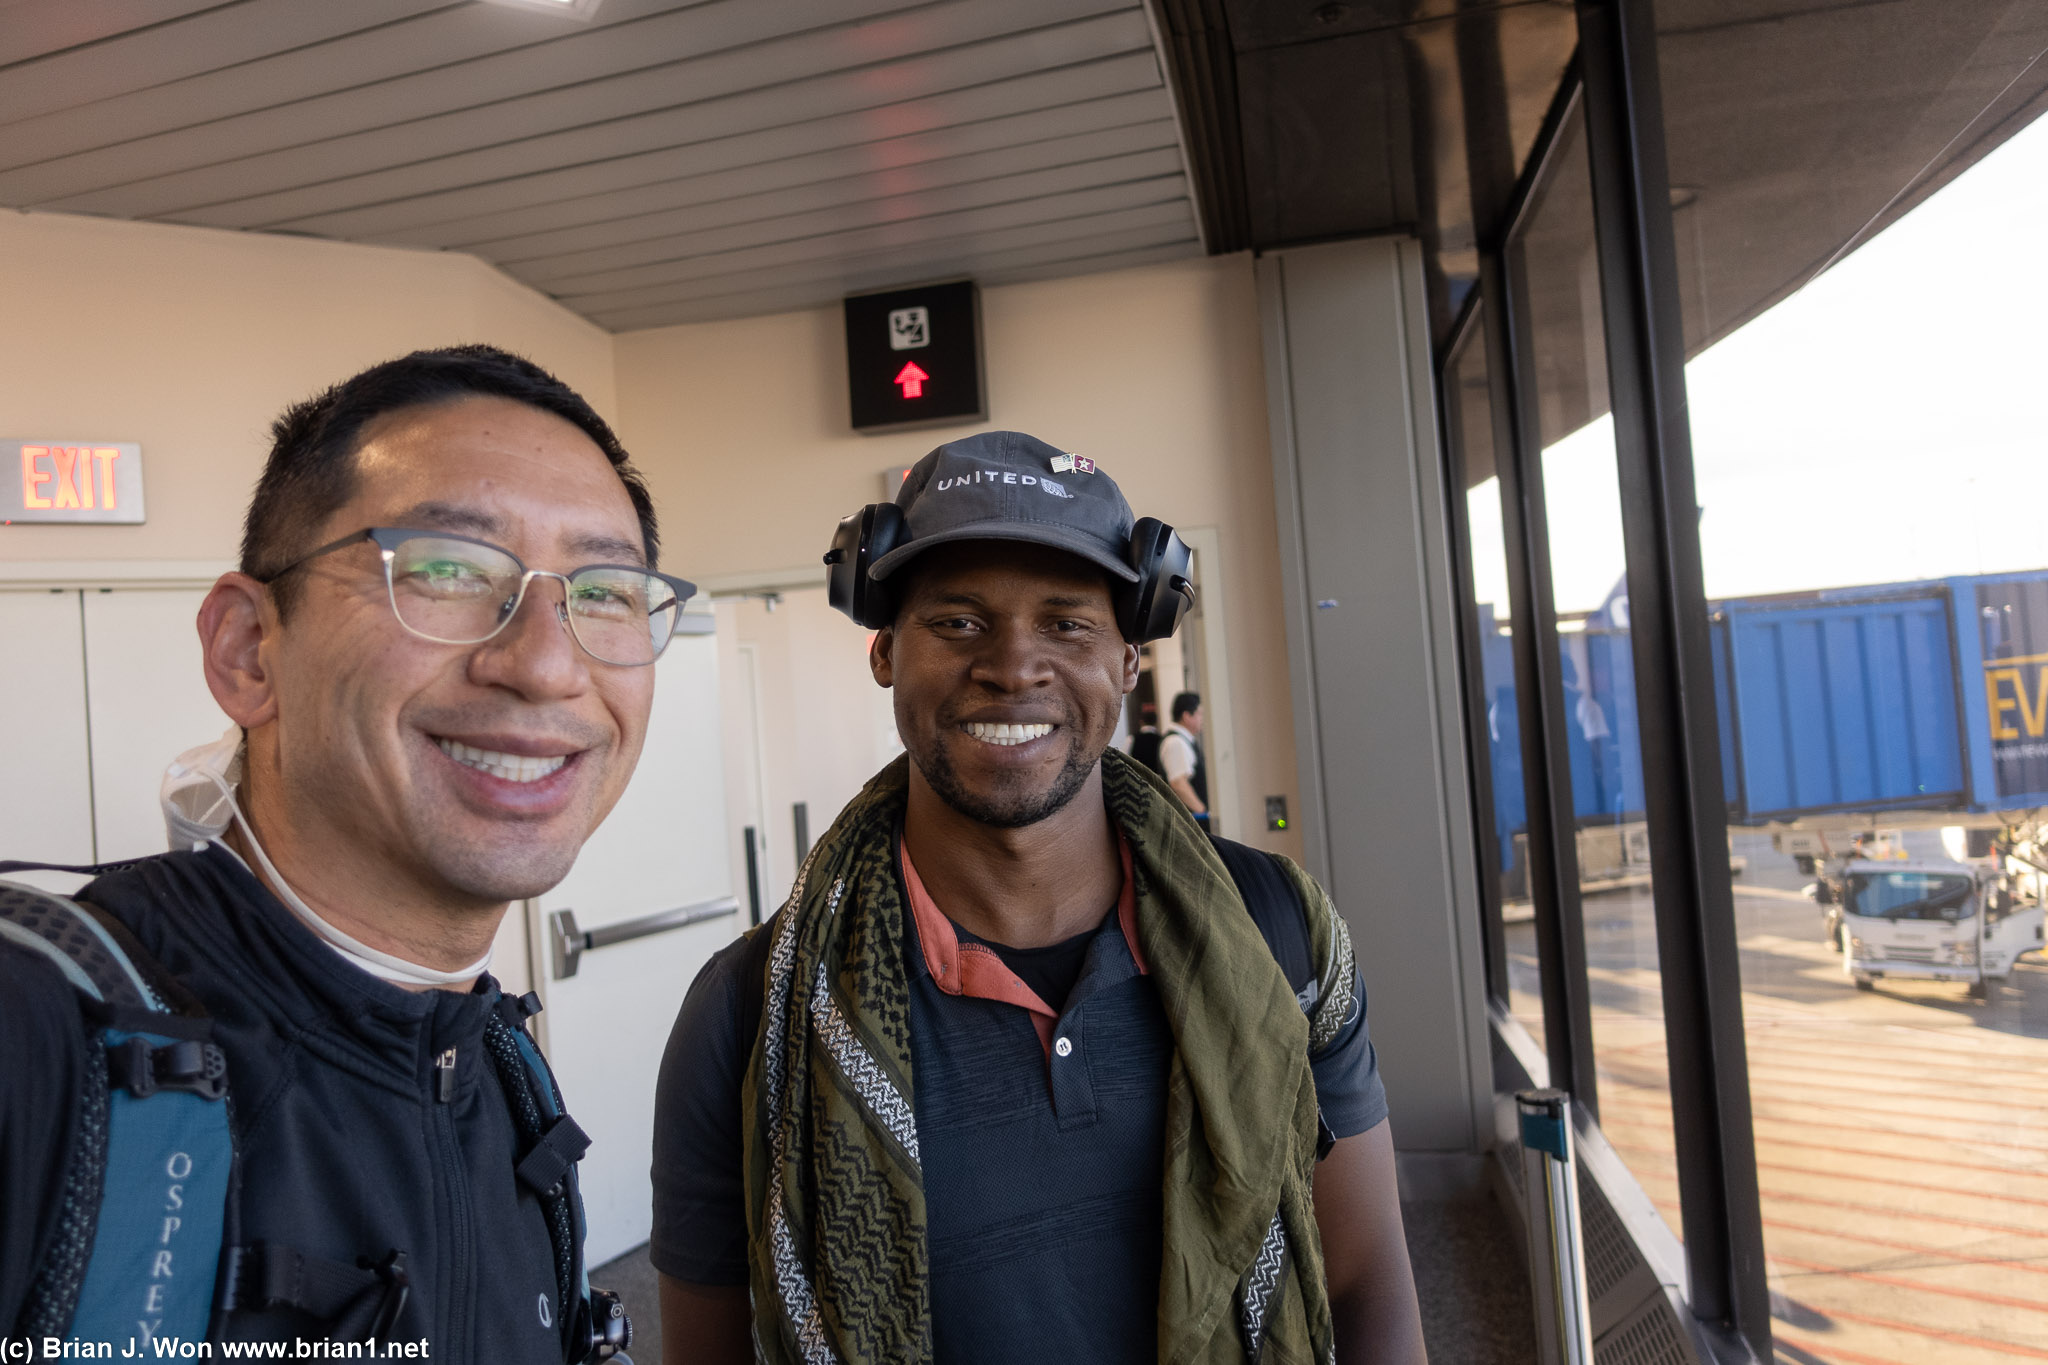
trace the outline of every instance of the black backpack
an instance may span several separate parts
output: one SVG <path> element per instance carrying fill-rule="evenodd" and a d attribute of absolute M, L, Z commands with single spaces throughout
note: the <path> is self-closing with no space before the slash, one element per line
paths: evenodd
<path fill-rule="evenodd" d="M 1141 730 L 1133 735 L 1129 756 L 1143 766 L 1164 778 L 1165 774 L 1161 762 L 1160 752 L 1163 738 L 1162 732 L 1155 730 Z"/>
<path fill-rule="evenodd" d="M 248 1309 L 290 1307 L 328 1326 L 331 1341 L 388 1343 L 410 1289 L 402 1250 L 349 1266 L 269 1243 L 239 1244 L 239 1166 L 230 1123 L 230 1075 L 202 1006 L 157 965 L 119 920 L 87 903 L 19 883 L 0 881 L 0 938 L 42 956 L 58 969 L 79 996 L 91 1047 L 107 1060 L 89 1068 L 65 1175 L 64 1209 L 17 1329 L 26 1337 L 98 1342 L 128 1340 L 133 1351 L 149 1352 L 155 1339 L 192 1344 L 206 1340 L 224 1316 Z M 499 998 L 494 1061 L 523 1139 L 515 1175 L 539 1195 L 556 1253 L 565 1361 L 601 1361 L 630 1344 L 631 1325 L 616 1294 L 589 1286 L 582 1261 L 582 1215 L 575 1168 L 590 1141 L 563 1108 L 550 1071 L 523 1025 L 540 1003 L 533 994 Z M 96 874 L 119 866 L 71 867 L 0 861 L 0 872 L 40 869 Z"/>

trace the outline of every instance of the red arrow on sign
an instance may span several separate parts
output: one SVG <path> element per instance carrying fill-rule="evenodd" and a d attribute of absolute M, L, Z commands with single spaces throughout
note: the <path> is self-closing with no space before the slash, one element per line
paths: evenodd
<path fill-rule="evenodd" d="M 930 376 L 913 362 L 908 362 L 891 382 L 902 387 L 902 398 L 913 399 L 921 397 L 924 383 Z"/>

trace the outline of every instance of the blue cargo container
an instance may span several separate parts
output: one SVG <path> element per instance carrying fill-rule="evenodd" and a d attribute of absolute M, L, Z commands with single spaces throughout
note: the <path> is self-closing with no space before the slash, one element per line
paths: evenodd
<path fill-rule="evenodd" d="M 1724 775 L 1733 822 L 1755 824 L 1815 817 L 1834 812 L 1921 809 L 1981 813 L 2048 808 L 2048 570 L 1729 600 L 1712 604 L 1714 665 Z M 1624 611 L 1611 608 L 1558 637 L 1576 822 L 1582 826 L 1641 819 L 1643 789 L 1630 649 Z M 1479 608 L 1483 681 L 1487 696 L 1495 829 L 1504 870 L 1514 870 L 1514 838 L 1526 825 L 1510 638 L 1484 604 Z"/>
<path fill-rule="evenodd" d="M 1984 813 L 2048 807 L 2048 571 L 1848 588 L 1716 604 L 1716 647 L 1730 659 L 1720 706 L 1730 798 L 1737 819 L 1751 824 L 1848 810 L 1923 809 Z"/>
<path fill-rule="evenodd" d="M 1720 706 L 1725 784 L 1741 819 L 1761 822 L 1833 810 L 1957 806 L 1966 798 L 1953 630 L 1947 593 L 1898 592 L 1857 600 L 1786 599 L 1722 603 L 1714 618 L 1716 645 L 1729 662 Z"/>

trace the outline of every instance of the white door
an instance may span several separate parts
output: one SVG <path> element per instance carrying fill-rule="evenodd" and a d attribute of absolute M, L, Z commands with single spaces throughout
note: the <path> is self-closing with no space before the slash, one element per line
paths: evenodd
<path fill-rule="evenodd" d="M 761 871 L 763 915 L 772 914 L 787 897 L 802 857 L 796 834 L 796 808 L 803 806 L 810 840 L 821 838 L 844 806 L 878 770 L 902 751 L 894 720 L 892 693 L 877 687 L 867 659 L 870 634 L 830 608 L 824 586 L 740 599 L 720 600 L 716 605 L 721 636 L 728 637 L 728 658 L 741 651 L 751 656 L 754 688 L 744 700 L 730 687 L 725 693 L 728 711 L 749 703 L 757 714 L 761 838 L 769 853 Z M 739 847 L 739 826 L 752 823 L 752 816 L 735 810 L 732 847 Z M 728 715 L 727 733 L 742 729 L 744 718 Z"/>
<path fill-rule="evenodd" d="M 0 725 L 0 858 L 76 864 L 95 862 L 81 599 L 75 590 L 0 590 Z"/>
<path fill-rule="evenodd" d="M 219 738 L 231 722 L 214 701 L 204 679 L 196 619 L 205 589 L 90 589 L 83 594 L 84 640 L 88 680 L 94 825 L 100 862 L 165 852 L 168 840 L 159 803 L 163 770 L 180 752 Z"/>
<path fill-rule="evenodd" d="M 748 831 L 753 845 L 753 904 L 746 905 L 750 918 L 756 910 L 764 920 L 776 908 L 765 899 L 774 883 L 765 791 L 765 753 L 759 695 L 757 646 L 735 642 L 729 611 L 718 612 L 723 731 L 729 828 L 732 832 L 728 847 L 738 891 L 746 893 Z"/>
<path fill-rule="evenodd" d="M 553 962 L 543 959 L 546 1047 L 570 1112 L 593 1140 L 580 1177 L 589 1223 L 587 1261 L 599 1265 L 647 1240 L 651 1222 L 651 1161 L 654 1090 L 662 1053 L 681 1000 L 704 961 L 746 925 L 736 906 L 733 914 L 583 953 L 573 976 L 558 975 Z M 734 875 L 728 860 L 716 642 L 710 633 L 678 636 L 658 664 L 654 707 L 645 749 L 626 795 L 582 851 L 567 880 L 535 904 L 545 933 L 556 911 L 571 910 L 582 932 L 631 921 L 662 911 L 735 896 Z"/>
<path fill-rule="evenodd" d="M 0 825 L 6 856 L 66 863 L 107 862 L 164 852 L 167 838 L 158 803 L 162 770 L 180 751 L 218 737 L 229 723 L 204 684 L 195 620 L 203 589 L 24 590 L 0 592 L 0 749 L 5 755 L 6 782 L 0 784 Z"/>
<path fill-rule="evenodd" d="M 2019 955 L 2043 947 L 2044 910 L 2039 905 L 2014 910 L 1987 924 L 1981 949 L 1981 970 L 1985 977 L 2003 979 L 2011 973 Z"/>

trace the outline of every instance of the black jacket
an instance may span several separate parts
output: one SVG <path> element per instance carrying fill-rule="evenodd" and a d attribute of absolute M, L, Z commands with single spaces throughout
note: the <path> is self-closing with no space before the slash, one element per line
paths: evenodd
<path fill-rule="evenodd" d="M 271 1242 L 346 1264 L 404 1250 L 412 1288 L 393 1339 L 429 1341 L 432 1360 L 490 1365 L 561 1365 L 555 1258 L 539 1201 L 513 1177 L 520 1141 L 504 1092 L 483 1047 L 483 1026 L 501 993 L 487 975 L 472 993 L 403 991 L 352 967 L 302 925 L 229 854 L 210 849 L 150 858 L 101 876 L 78 895 L 121 920 L 159 964 L 204 1005 L 228 1061 L 232 1124 L 240 1160 L 242 1243 Z M 87 1035 L 76 997 L 49 963 L 0 940 L 0 1336 L 11 1335 L 55 1221 Z M 228 1337 L 279 1339 L 325 1335 L 312 1321 L 284 1308 L 230 1317 Z M 435 1058 L 455 1050 L 453 1096 L 439 1102 Z"/>

